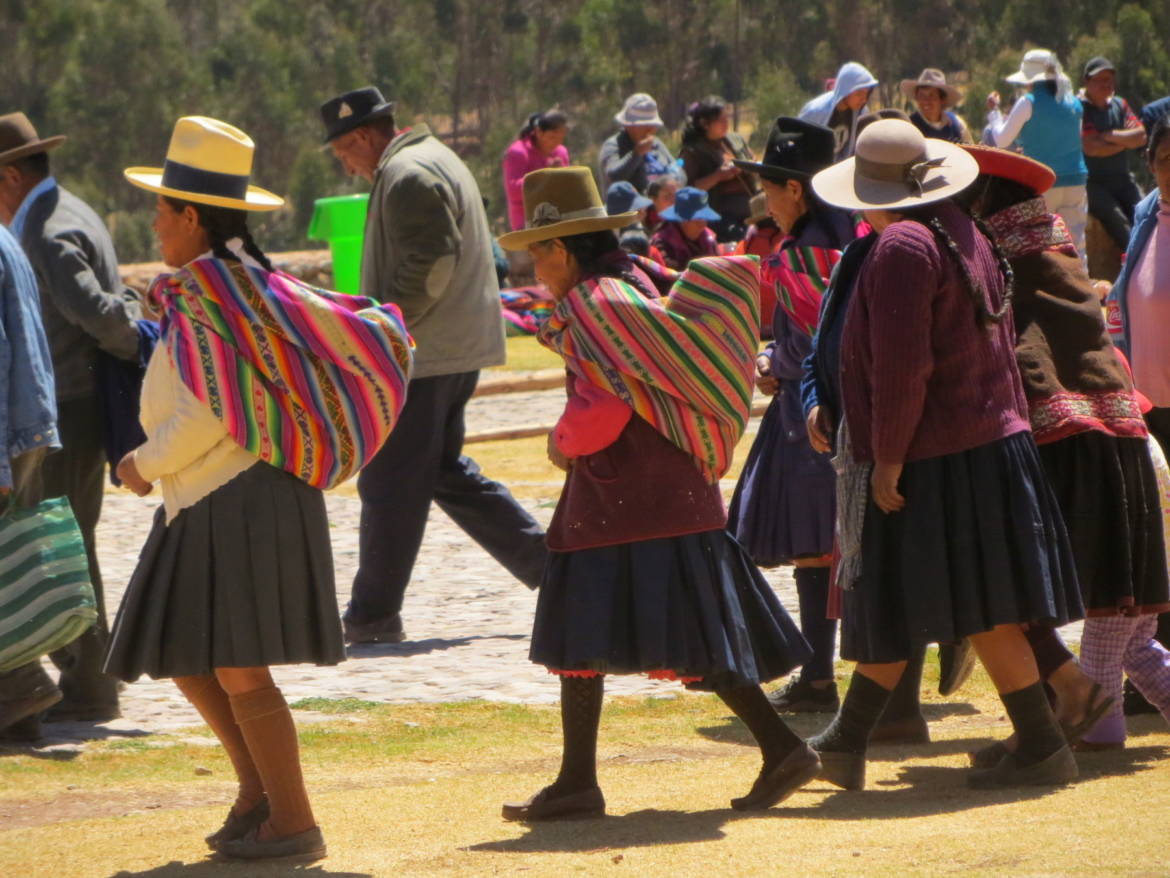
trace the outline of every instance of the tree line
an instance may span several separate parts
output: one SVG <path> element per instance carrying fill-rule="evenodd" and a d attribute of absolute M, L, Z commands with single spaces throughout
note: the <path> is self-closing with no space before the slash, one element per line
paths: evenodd
<path fill-rule="evenodd" d="M 122 183 L 123 167 L 161 163 L 175 118 L 188 113 L 215 116 L 243 128 L 258 142 L 255 182 L 287 196 L 290 207 L 260 220 L 258 239 L 271 250 L 309 247 L 305 234 L 316 197 L 362 190 L 366 184 L 348 180 L 321 143 L 318 104 L 340 91 L 373 82 L 397 103 L 400 125 L 424 120 L 469 161 L 498 222 L 505 215 L 498 160 L 529 113 L 556 105 L 567 111 L 574 125 L 567 144 L 575 160 L 592 165 L 625 95 L 636 90 L 652 93 L 675 139 L 688 103 L 713 93 L 734 102 L 738 121 L 759 151 L 772 116 L 795 112 L 845 60 L 861 60 L 882 82 L 875 104 L 900 106 L 897 82 L 929 66 L 941 68 L 969 94 L 962 112 L 976 131 L 984 123 L 983 97 L 1014 70 L 1026 49 L 1039 44 L 1058 52 L 1075 84 L 1086 59 L 1102 53 L 1118 64 L 1119 92 L 1136 107 L 1170 93 L 1170 60 L 1166 39 L 1170 0 L 1024 0 L 782 0 L 580 0 L 574 4 L 534 0 L 201 0 L 0 0 L 0 45 L 6 47 L 0 111 L 25 110 L 43 135 L 65 133 L 71 140 L 53 156 L 55 173 L 108 219 L 124 262 L 153 259 L 150 197 Z"/>

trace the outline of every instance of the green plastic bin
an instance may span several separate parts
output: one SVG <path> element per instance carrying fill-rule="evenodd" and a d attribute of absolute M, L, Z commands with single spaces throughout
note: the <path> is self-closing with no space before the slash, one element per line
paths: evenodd
<path fill-rule="evenodd" d="M 360 274 L 365 222 L 369 197 L 366 193 L 322 198 L 316 200 L 307 235 L 310 239 L 328 241 L 333 263 L 334 286 L 337 291 L 356 295 L 360 290 Z"/>

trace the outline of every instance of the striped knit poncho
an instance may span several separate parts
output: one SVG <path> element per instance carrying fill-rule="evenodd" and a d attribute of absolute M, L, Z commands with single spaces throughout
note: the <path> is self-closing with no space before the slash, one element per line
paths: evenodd
<path fill-rule="evenodd" d="M 378 450 L 389 435 L 402 408 L 412 367 L 412 343 L 397 306 L 315 288 L 288 275 L 215 258 L 201 258 L 155 281 L 149 295 L 164 309 L 163 342 L 183 382 L 222 422 L 237 444 L 266 462 L 287 471 L 316 488 L 327 489 L 354 475 Z"/>
<path fill-rule="evenodd" d="M 588 280 L 573 288 L 558 304 L 539 335 L 541 343 L 560 354 L 573 373 L 618 397 L 676 446 L 692 455 L 708 480 L 715 483 L 728 469 L 737 443 L 749 419 L 759 324 L 759 264 L 754 255 L 693 259 L 666 297 L 650 300 L 631 285 L 612 277 Z"/>

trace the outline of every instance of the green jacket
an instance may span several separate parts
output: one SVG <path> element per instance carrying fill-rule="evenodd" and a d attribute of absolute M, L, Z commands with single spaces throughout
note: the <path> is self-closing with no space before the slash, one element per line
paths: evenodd
<path fill-rule="evenodd" d="M 399 305 L 416 344 L 414 378 L 468 372 L 505 362 L 504 335 L 498 287 L 492 251 L 492 239 L 477 182 L 461 159 L 421 124 L 398 134 L 383 153 L 376 172 L 366 221 L 362 268 L 362 293 L 378 300 Z"/>

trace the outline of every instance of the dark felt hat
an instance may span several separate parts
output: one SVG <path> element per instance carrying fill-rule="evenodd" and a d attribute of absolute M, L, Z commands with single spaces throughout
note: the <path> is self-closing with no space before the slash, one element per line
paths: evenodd
<path fill-rule="evenodd" d="M 329 100 L 321 105 L 320 111 L 326 132 L 324 143 L 328 143 L 340 136 L 378 118 L 389 116 L 393 113 L 394 102 L 386 101 L 380 90 L 373 86 L 367 86 L 362 88 L 350 91 Z"/>
<path fill-rule="evenodd" d="M 833 163 L 835 147 L 835 134 L 828 128 L 792 117 L 781 116 L 776 119 L 770 133 L 761 162 L 735 160 L 734 165 L 756 173 L 765 179 L 780 182 L 790 179 L 807 179 Z"/>
<path fill-rule="evenodd" d="M 21 158 L 38 153 L 44 153 L 56 148 L 66 141 L 66 137 L 60 135 L 43 138 L 39 137 L 33 125 L 21 111 L 0 116 L 0 165 L 11 163 Z"/>

